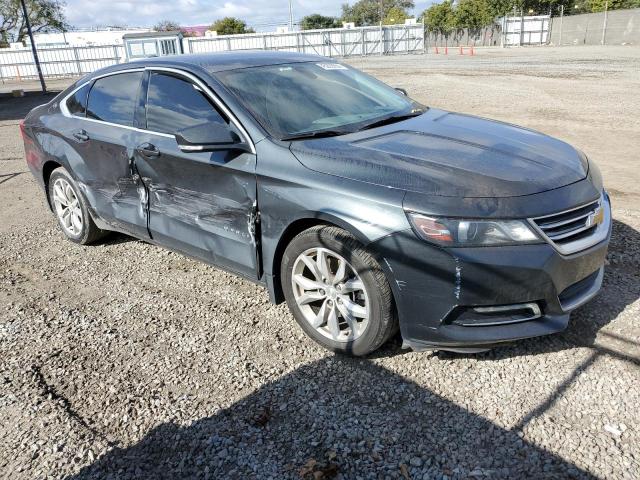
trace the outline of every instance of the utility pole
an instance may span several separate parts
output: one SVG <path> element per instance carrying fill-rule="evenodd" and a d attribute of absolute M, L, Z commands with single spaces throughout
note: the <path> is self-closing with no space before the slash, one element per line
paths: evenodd
<path fill-rule="evenodd" d="M 293 15 L 292 4 L 292 0 L 289 0 L 289 31 L 293 31 Z"/>
<path fill-rule="evenodd" d="M 383 29 L 382 25 L 383 19 L 383 5 L 382 0 L 379 0 L 379 26 L 380 48 L 380 55 L 382 56 L 384 53 L 384 46 Z"/>
<path fill-rule="evenodd" d="M 605 45 L 608 16 L 608 0 L 606 0 L 605 5 L 604 18 L 602 36 L 601 41 L 601 45 Z"/>
<path fill-rule="evenodd" d="M 27 27 L 28 33 L 30 39 L 32 51 L 42 89 L 42 93 L 46 93 L 47 91 L 38 56 L 36 46 L 31 27 L 26 6 L 25 4 L 25 0 L 21 0 L 21 4 L 23 12 L 25 23 Z"/>
<path fill-rule="evenodd" d="M 561 5 L 560 16 L 560 23 L 559 40 L 558 45 L 561 46 L 562 44 L 563 23 L 563 17 L 564 9 L 564 5 Z"/>

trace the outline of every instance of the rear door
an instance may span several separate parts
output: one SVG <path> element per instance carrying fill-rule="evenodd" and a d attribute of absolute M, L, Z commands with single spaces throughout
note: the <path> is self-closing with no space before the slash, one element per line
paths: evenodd
<path fill-rule="evenodd" d="M 98 216 L 118 229 L 141 238 L 148 238 L 146 207 L 141 207 L 141 203 L 146 204 L 147 193 L 135 169 L 133 154 L 134 148 L 138 143 L 140 134 L 133 126 L 134 116 L 138 103 L 144 70 L 114 74 L 96 79 L 90 87 L 88 94 L 85 119 L 74 122 L 74 129 L 71 135 L 82 160 L 71 166 L 79 181 L 81 187 Z M 73 112 L 74 104 L 71 98 L 66 104 Z"/>
<path fill-rule="evenodd" d="M 183 128 L 217 122 L 235 125 L 221 110 L 216 98 L 204 91 L 208 88 L 193 76 L 173 71 L 148 71 L 145 111 L 147 133 L 135 153 L 136 166 L 149 190 L 149 231 L 153 239 L 170 247 L 252 278 L 259 277 L 254 226 L 256 199 L 256 154 L 236 151 L 200 152 L 184 152 L 179 149 L 174 134 Z"/>

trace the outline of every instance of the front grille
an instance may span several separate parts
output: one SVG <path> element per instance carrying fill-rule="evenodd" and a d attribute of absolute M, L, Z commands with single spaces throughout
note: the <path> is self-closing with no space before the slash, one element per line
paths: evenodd
<path fill-rule="evenodd" d="M 532 219 L 539 232 L 563 254 L 571 254 L 589 247 L 605 239 L 608 233 L 610 218 L 609 205 L 604 194 L 600 199 L 585 205 L 566 211 Z"/>

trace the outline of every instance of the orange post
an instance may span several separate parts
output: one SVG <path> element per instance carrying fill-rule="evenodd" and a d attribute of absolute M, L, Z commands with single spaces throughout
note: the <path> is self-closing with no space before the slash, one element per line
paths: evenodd
<path fill-rule="evenodd" d="M 473 56 L 474 56 L 474 51 L 473 44 L 470 48 L 470 55 Z"/>
<path fill-rule="evenodd" d="M 463 47 L 461 46 L 459 46 L 459 55 L 464 55 L 463 51 Z"/>
<path fill-rule="evenodd" d="M 448 55 L 448 45 L 445 46 L 445 50 L 444 54 L 447 55 Z"/>
<path fill-rule="evenodd" d="M 439 54 L 439 50 L 437 44 L 435 47 L 435 54 Z"/>

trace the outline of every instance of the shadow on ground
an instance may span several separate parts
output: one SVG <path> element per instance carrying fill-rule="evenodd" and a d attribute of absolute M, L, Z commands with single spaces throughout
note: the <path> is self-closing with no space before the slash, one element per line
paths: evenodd
<path fill-rule="evenodd" d="M 590 478 L 589 474 L 555 455 L 522 440 L 516 431 L 506 430 L 395 374 L 368 361 L 341 357 L 329 357 L 304 366 L 253 393 L 227 408 L 183 428 L 169 422 L 153 429 L 138 443 L 128 448 L 115 448 L 68 480 L 104 478 L 331 478 L 339 472 L 345 478 L 375 478 L 386 473 L 400 479 L 403 469 L 413 478 L 440 478 L 444 475 L 466 478 L 471 474 L 496 478 Z"/>
<path fill-rule="evenodd" d="M 32 109 L 39 105 L 49 102 L 58 92 L 52 92 L 54 93 L 41 94 L 25 96 L 26 97 L 12 98 L 0 97 L 0 121 L 22 120 L 29 112 Z"/>
<path fill-rule="evenodd" d="M 603 335 L 600 331 L 640 296 L 640 285 L 635 245 L 640 245 L 640 233 L 623 223 L 615 220 L 607 271 L 603 290 L 597 300 L 577 311 L 566 334 L 528 340 L 476 356 L 484 361 L 551 352 L 578 346 L 590 348 L 590 353 L 547 399 L 540 399 L 538 407 L 524 415 L 513 428 L 507 430 L 368 360 L 330 357 L 308 364 L 261 388 L 235 404 L 185 427 L 169 423 L 159 425 L 132 447 L 113 449 L 69 480 L 101 478 L 306 478 L 384 478 L 386 474 L 394 478 L 469 478 L 484 476 L 491 478 L 590 478 L 591 474 L 550 452 L 523 440 L 519 434 L 527 424 L 550 409 L 583 372 L 601 355 L 609 355 L 637 366 L 640 362 L 634 355 L 597 342 Z M 374 357 L 402 354 L 396 339 Z"/>

